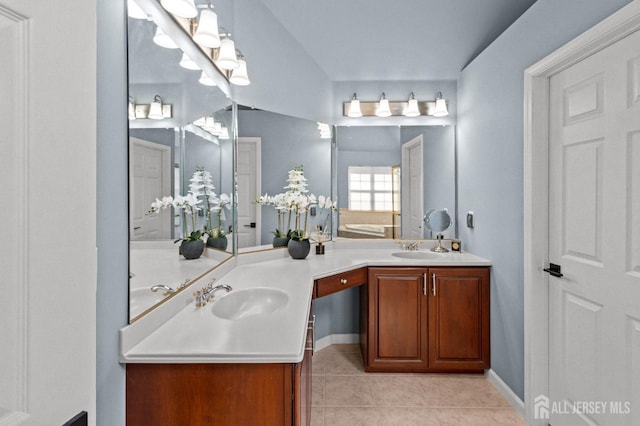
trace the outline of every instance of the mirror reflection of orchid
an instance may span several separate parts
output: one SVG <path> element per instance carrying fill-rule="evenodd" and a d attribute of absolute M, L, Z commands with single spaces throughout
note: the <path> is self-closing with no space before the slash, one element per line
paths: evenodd
<path fill-rule="evenodd" d="M 166 196 L 161 199 L 156 198 L 151 204 L 151 208 L 148 214 L 156 214 L 161 210 L 165 210 L 171 206 L 181 213 L 182 220 L 182 227 L 183 237 L 176 240 L 175 242 L 182 241 L 197 241 L 201 239 L 203 233 L 198 229 L 197 222 L 198 211 L 202 209 L 198 206 L 202 201 L 197 198 L 194 194 L 189 193 L 185 196 L 177 195 L 175 198 L 171 196 Z M 191 231 L 189 231 L 189 222 L 191 225 Z"/>
<path fill-rule="evenodd" d="M 298 241 L 308 240 L 310 236 L 308 229 L 309 216 L 310 208 L 315 207 L 319 209 L 326 209 L 335 210 L 335 204 L 330 197 L 322 196 L 317 197 L 313 194 L 309 193 L 307 181 L 304 175 L 302 166 L 298 166 L 288 172 L 287 184 L 284 188 L 287 192 L 277 194 L 272 196 L 265 194 L 259 197 L 256 203 L 263 205 L 275 207 L 277 214 L 277 228 L 273 234 L 278 238 L 288 238 Z M 285 229 L 289 231 L 284 232 Z"/>
<path fill-rule="evenodd" d="M 204 232 L 213 238 L 225 237 L 225 233 L 222 226 L 225 219 L 225 210 L 230 209 L 231 200 L 230 196 L 226 194 L 217 195 L 212 180 L 212 175 L 199 166 L 194 173 L 190 181 L 190 193 L 197 197 L 201 197 L 204 202 L 204 210 L 206 221 Z"/>

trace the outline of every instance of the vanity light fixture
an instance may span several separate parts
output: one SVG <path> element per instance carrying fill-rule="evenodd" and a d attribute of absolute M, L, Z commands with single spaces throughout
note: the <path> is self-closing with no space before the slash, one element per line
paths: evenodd
<path fill-rule="evenodd" d="M 386 98 L 385 93 L 383 92 L 380 99 L 376 113 L 377 117 L 387 117 L 391 116 L 391 110 L 390 112 L 389 102 Z"/>
<path fill-rule="evenodd" d="M 162 98 L 158 95 L 156 95 L 151 103 L 152 104 L 136 104 L 134 100 L 133 96 L 129 96 L 128 109 L 128 114 L 129 120 L 142 119 L 155 119 L 157 120 L 171 118 L 172 116 L 172 105 L 163 103 Z"/>
<path fill-rule="evenodd" d="M 231 75 L 229 79 L 230 83 L 240 86 L 245 86 L 250 84 L 250 82 L 247 71 L 247 66 L 244 57 L 240 51 L 237 51 L 238 64 L 237 68 L 233 69 Z"/>
<path fill-rule="evenodd" d="M 224 38 L 221 39 L 221 44 L 218 51 L 217 57 L 215 61 L 216 65 L 223 70 L 233 70 L 239 67 L 238 59 L 236 55 L 235 43 L 230 37 L 229 39 L 230 34 L 224 34 Z"/>
<path fill-rule="evenodd" d="M 416 117 L 421 115 L 418 106 L 418 102 L 415 98 L 415 96 L 413 92 L 411 92 L 409 97 L 407 109 L 405 111 L 403 115 L 407 117 Z"/>
<path fill-rule="evenodd" d="M 352 118 L 358 118 L 363 116 L 360 106 L 360 102 L 357 98 L 357 94 L 355 92 L 350 102 L 350 103 L 347 115 Z"/>
<path fill-rule="evenodd" d="M 163 8 L 172 14 L 184 18 L 194 18 L 198 15 L 194 0 L 161 0 L 160 2 Z"/>
<path fill-rule="evenodd" d="M 435 103 L 435 110 L 433 114 L 434 117 L 441 117 L 448 116 L 449 114 L 446 103 L 445 99 L 443 99 L 443 96 L 441 92 L 438 92 Z"/>
<path fill-rule="evenodd" d="M 182 57 L 179 63 L 180 66 L 186 69 L 193 70 L 200 70 L 200 68 L 187 54 L 183 52 Z"/>
<path fill-rule="evenodd" d="M 172 39 L 159 27 L 157 27 L 153 39 L 154 43 L 162 47 L 172 49 L 177 49 L 178 47 Z"/>
<path fill-rule="evenodd" d="M 161 97 L 159 95 L 155 95 L 153 102 L 150 104 L 149 111 L 147 117 L 151 119 L 159 120 L 164 118 L 164 115 L 162 113 L 162 106 L 163 106 Z"/>
<path fill-rule="evenodd" d="M 223 140 L 227 140 L 230 139 L 230 135 L 227 127 L 225 126 L 223 126 L 221 136 L 220 134 L 219 139 Z"/>
<path fill-rule="evenodd" d="M 218 27 L 218 19 L 217 14 L 213 11 L 213 7 L 209 1 L 208 4 L 208 8 L 202 10 L 199 17 L 196 31 L 192 39 L 199 45 L 210 48 L 216 48 L 220 47 L 221 42 Z"/>
<path fill-rule="evenodd" d="M 343 115 L 350 117 L 366 117 L 375 116 L 383 118 L 391 116 L 403 116 L 412 118 L 421 116 L 444 117 L 448 115 L 446 100 L 443 97 L 439 91 L 434 101 L 418 101 L 415 96 L 414 92 L 411 92 L 408 101 L 388 101 L 384 91 L 378 101 L 359 101 L 355 93 L 350 101 L 343 102 Z"/>
<path fill-rule="evenodd" d="M 202 71 L 201 75 L 198 81 L 199 81 L 200 84 L 207 86 L 215 86 L 217 85 L 215 81 L 210 77 L 205 73 L 207 72 Z"/>
<path fill-rule="evenodd" d="M 137 3 L 133 0 L 128 0 L 127 3 L 127 12 L 129 17 L 136 19 L 148 19 L 147 15 Z"/>

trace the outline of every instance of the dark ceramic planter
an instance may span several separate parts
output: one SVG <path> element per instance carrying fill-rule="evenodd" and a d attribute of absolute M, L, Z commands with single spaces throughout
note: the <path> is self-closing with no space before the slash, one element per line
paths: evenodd
<path fill-rule="evenodd" d="M 226 236 L 221 236 L 223 237 L 209 237 L 207 240 L 207 246 L 210 247 L 218 249 L 223 251 L 226 250 L 226 249 L 228 245 L 228 241 Z"/>
<path fill-rule="evenodd" d="M 204 243 L 202 240 L 194 241 L 183 240 L 180 246 L 180 254 L 186 258 L 184 259 L 198 259 L 202 255 L 204 248 Z"/>
<path fill-rule="evenodd" d="M 310 243 L 308 239 L 300 241 L 291 239 L 288 243 L 287 248 L 288 246 L 288 251 L 290 255 L 293 259 L 305 259 L 308 255 L 310 251 Z"/>
<path fill-rule="evenodd" d="M 288 243 L 290 239 L 287 237 L 274 237 L 273 241 L 272 243 L 274 248 L 281 247 L 287 247 Z"/>

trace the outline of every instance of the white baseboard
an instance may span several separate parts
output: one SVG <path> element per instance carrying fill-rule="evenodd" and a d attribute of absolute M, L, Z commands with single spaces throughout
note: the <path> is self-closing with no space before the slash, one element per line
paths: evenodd
<path fill-rule="evenodd" d="M 327 347 L 333 344 L 355 344 L 359 343 L 360 339 L 359 334 L 333 334 L 324 337 L 315 341 L 315 351 L 318 351 Z"/>
<path fill-rule="evenodd" d="M 510 404 L 515 410 L 519 412 L 522 417 L 525 418 L 525 408 L 524 403 L 512 390 L 495 372 L 494 370 L 490 369 L 484 374 L 487 378 L 498 390 L 502 395 Z"/>

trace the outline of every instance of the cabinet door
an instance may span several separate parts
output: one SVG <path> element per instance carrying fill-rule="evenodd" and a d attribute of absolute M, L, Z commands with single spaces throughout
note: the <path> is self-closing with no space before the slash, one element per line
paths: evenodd
<path fill-rule="evenodd" d="M 366 371 L 423 371 L 428 365 L 427 348 L 427 324 L 426 320 L 427 300 L 425 283 L 427 268 L 370 268 L 368 284 L 368 348 Z"/>
<path fill-rule="evenodd" d="M 478 371 L 489 368 L 489 268 L 429 268 L 430 283 L 429 310 L 429 369 Z"/>

